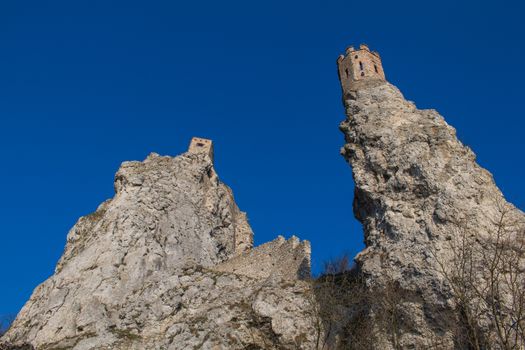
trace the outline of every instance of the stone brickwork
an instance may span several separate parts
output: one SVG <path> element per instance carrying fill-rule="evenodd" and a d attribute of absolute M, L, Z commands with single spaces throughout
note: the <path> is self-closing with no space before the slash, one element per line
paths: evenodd
<path fill-rule="evenodd" d="M 338 71 L 340 80 L 344 94 L 357 90 L 363 84 L 359 82 L 375 81 L 385 81 L 385 76 L 379 54 L 375 51 L 370 51 L 367 45 L 361 44 L 359 49 L 355 49 L 351 46 L 346 49 L 345 55 L 340 55 L 337 61 L 338 67 Z"/>
<path fill-rule="evenodd" d="M 247 252 L 232 258 L 213 267 L 212 269 L 221 272 L 229 272 L 254 278 L 263 279 L 273 276 L 278 276 L 289 280 L 302 279 L 306 279 L 310 277 L 310 257 L 311 253 L 310 242 L 305 240 L 301 242 L 297 237 L 293 236 L 288 240 L 281 236 L 272 241 L 259 246 Z"/>
<path fill-rule="evenodd" d="M 189 147 L 188 152 L 193 153 L 203 153 L 208 155 L 213 162 L 214 155 L 213 144 L 212 140 L 202 138 L 194 137 L 193 137 L 190 143 Z"/>

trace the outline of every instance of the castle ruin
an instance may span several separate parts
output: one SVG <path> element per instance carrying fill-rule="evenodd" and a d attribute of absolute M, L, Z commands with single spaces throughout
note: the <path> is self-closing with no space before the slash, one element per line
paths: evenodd
<path fill-rule="evenodd" d="M 213 162 L 214 156 L 213 144 L 212 140 L 202 138 L 194 137 L 193 137 L 190 143 L 189 147 L 188 152 L 193 153 L 200 153 L 207 154 Z"/>
<path fill-rule="evenodd" d="M 245 213 L 241 212 L 235 204 L 232 191 L 226 186 L 227 196 L 231 198 L 229 212 L 233 213 L 232 221 L 224 224 L 234 226 L 233 238 L 233 248 L 234 256 L 210 268 L 216 271 L 233 273 L 257 279 L 264 279 L 275 276 L 285 279 L 306 279 L 310 277 L 311 264 L 310 259 L 311 253 L 310 242 L 300 240 L 294 236 L 287 240 L 281 236 L 257 247 L 253 247 L 253 233 L 249 225 Z M 213 140 L 193 137 L 190 143 L 188 152 L 195 154 L 207 154 L 213 162 Z M 208 181 L 219 181 L 212 166 Z M 215 209 L 212 202 L 205 204 L 212 213 Z"/>
<path fill-rule="evenodd" d="M 356 91 L 357 89 L 370 82 L 378 81 L 386 81 L 379 52 L 374 51 L 370 51 L 369 47 L 365 44 L 361 44 L 358 50 L 351 46 L 346 49 L 345 55 L 340 55 L 337 61 L 339 77 L 343 91 L 343 95 Z"/>

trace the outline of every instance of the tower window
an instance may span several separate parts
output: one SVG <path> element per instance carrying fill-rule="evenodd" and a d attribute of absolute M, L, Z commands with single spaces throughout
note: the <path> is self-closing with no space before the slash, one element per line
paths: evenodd
<path fill-rule="evenodd" d="M 364 72 L 361 72 L 361 75 L 362 77 L 366 75 L 365 74 Z"/>
<path fill-rule="evenodd" d="M 355 55 L 355 59 L 358 59 L 358 55 Z"/>
<path fill-rule="evenodd" d="M 349 70 L 347 69 L 345 69 L 346 77 L 347 79 L 349 76 Z"/>
<path fill-rule="evenodd" d="M 378 65 L 374 65 L 375 72 L 378 73 L 379 73 L 377 66 Z"/>
<path fill-rule="evenodd" d="M 364 69 L 363 64 L 360 60 L 359 64 L 360 70 L 363 70 Z"/>
<path fill-rule="evenodd" d="M 197 146 L 199 147 L 203 147 L 206 146 L 202 143 L 197 143 Z"/>

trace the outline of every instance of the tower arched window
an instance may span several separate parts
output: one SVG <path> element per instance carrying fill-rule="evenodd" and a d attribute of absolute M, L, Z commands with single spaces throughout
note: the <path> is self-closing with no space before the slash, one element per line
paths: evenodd
<path fill-rule="evenodd" d="M 350 77 L 349 76 L 349 70 L 347 69 L 345 69 L 346 78 Z"/>
<path fill-rule="evenodd" d="M 378 73 L 379 73 L 377 65 L 374 65 L 375 72 Z"/>
<path fill-rule="evenodd" d="M 364 67 L 362 62 L 360 60 L 359 64 L 360 70 L 364 70 Z"/>

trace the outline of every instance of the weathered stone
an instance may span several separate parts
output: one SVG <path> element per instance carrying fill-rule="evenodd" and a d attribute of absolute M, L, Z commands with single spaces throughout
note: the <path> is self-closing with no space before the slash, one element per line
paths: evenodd
<path fill-rule="evenodd" d="M 505 202 L 490 173 L 476 164 L 474 153 L 456 138 L 455 130 L 434 110 L 418 110 L 413 103 L 406 101 L 398 89 L 389 83 L 373 80 L 367 85 L 352 85 L 353 90 L 344 91 L 344 104 L 347 116 L 340 126 L 346 141 L 341 153 L 351 165 L 355 184 L 354 211 L 356 218 L 363 224 L 366 249 L 357 256 L 357 262 L 366 279 L 367 286 L 384 285 L 394 282 L 400 287 L 404 317 L 397 345 L 403 348 L 429 348 L 431 339 L 439 339 L 444 348 L 452 348 L 454 327 L 450 289 L 446 288 L 438 263 L 447 264 L 453 259 L 448 242 L 457 233 L 465 230 L 482 237 L 494 232 L 502 202 L 519 221 L 525 218 L 522 212 Z M 393 348 L 392 342 L 386 341 L 380 348 Z"/>
<path fill-rule="evenodd" d="M 281 235 L 278 238 L 226 261 L 213 267 L 214 270 L 239 274 L 261 279 L 265 279 L 274 275 L 287 279 L 306 279 L 310 277 L 310 256 L 311 252 L 310 243 L 307 241 L 300 242 L 298 238 L 294 236 L 287 241 Z"/>
<path fill-rule="evenodd" d="M 217 264 L 238 256 L 243 256 L 252 248 L 253 236 L 245 214 L 238 209 L 230 189 L 218 180 L 209 152 L 194 151 L 174 158 L 152 154 L 143 162 L 124 162 L 115 177 L 115 197 L 101 204 L 96 212 L 80 219 L 68 234 L 65 251 L 57 265 L 55 274 L 37 287 L 9 330 L 2 340 L 15 346 L 25 344 L 40 349 L 241 349 L 251 348 L 309 349 L 314 339 L 308 299 L 304 299 L 309 289 L 308 283 L 273 274 L 263 278 L 258 274 L 238 274 L 209 269 Z M 290 256 L 297 252 L 296 239 L 289 241 Z M 288 272 L 295 266 L 287 266 Z"/>

